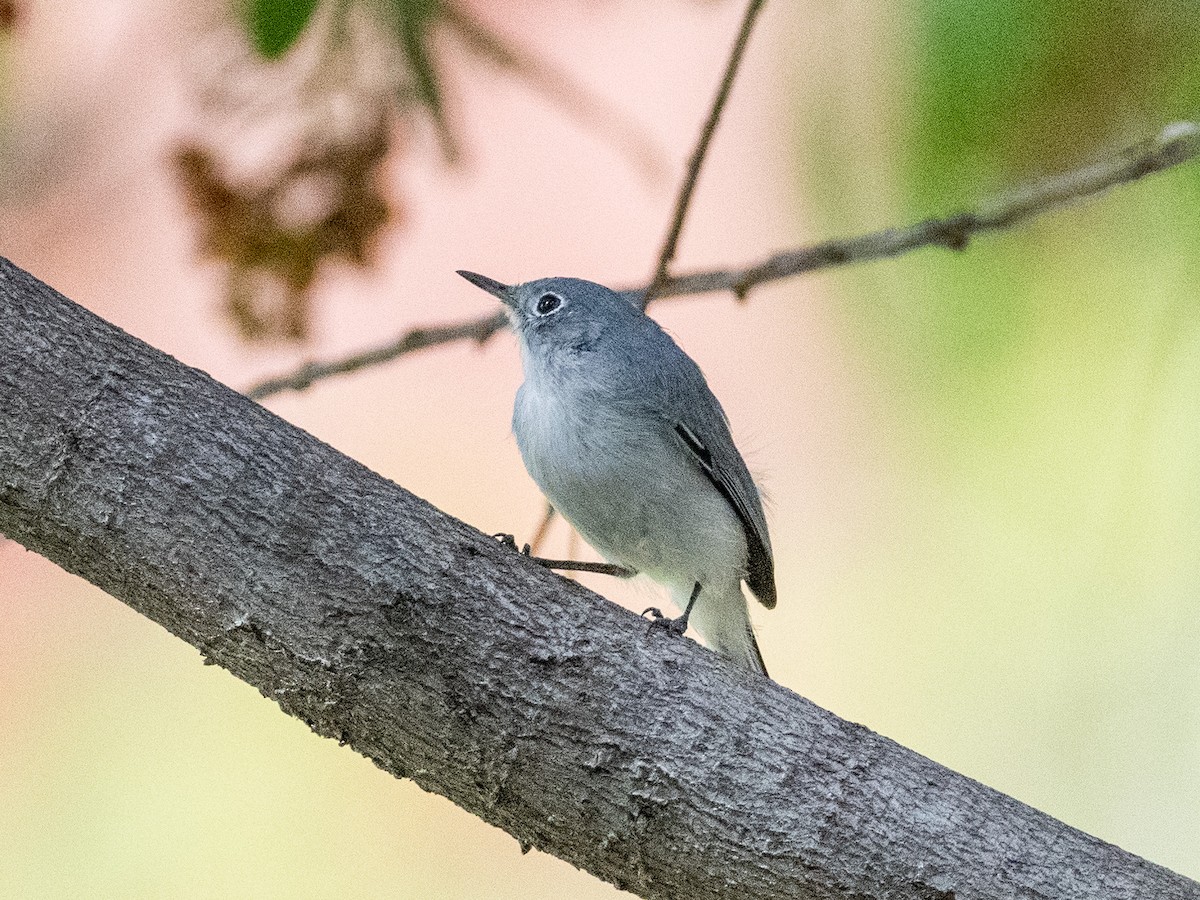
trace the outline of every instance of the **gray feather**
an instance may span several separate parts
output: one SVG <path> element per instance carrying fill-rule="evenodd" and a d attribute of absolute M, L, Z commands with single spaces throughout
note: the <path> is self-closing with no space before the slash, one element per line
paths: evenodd
<path fill-rule="evenodd" d="M 739 517 L 745 533 L 748 554 L 746 582 L 754 594 L 767 609 L 774 608 L 777 601 L 772 552 L 760 497 L 744 462 L 729 438 L 724 443 L 719 439 L 710 446 L 685 421 L 677 421 L 674 426 L 685 446 L 717 489 L 726 499 Z M 723 443 L 733 449 L 732 454 L 722 451 Z"/>
<path fill-rule="evenodd" d="M 702 586 L 691 622 L 710 645 L 752 671 L 765 673 L 739 584 L 744 581 L 768 609 L 776 604 L 772 551 L 760 495 L 732 438 L 726 416 L 699 369 L 662 328 L 625 297 L 593 282 L 556 277 L 512 286 L 466 272 L 464 276 L 505 303 L 521 346 L 525 379 L 514 407 L 513 429 L 527 469 L 550 501 L 591 545 L 612 562 L 644 573 L 665 585 L 682 609 L 696 585 Z"/>

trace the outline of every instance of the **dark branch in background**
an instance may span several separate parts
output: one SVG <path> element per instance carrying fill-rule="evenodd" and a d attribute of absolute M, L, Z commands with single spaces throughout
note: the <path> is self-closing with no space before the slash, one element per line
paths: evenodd
<path fill-rule="evenodd" d="M 729 96 L 755 21 L 765 0 L 750 0 L 745 11 L 740 28 L 707 118 L 691 155 L 684 179 L 680 189 L 670 227 L 661 249 L 650 283 L 642 295 L 641 303 L 644 309 L 655 298 L 667 278 L 670 265 L 673 261 L 694 190 L 710 144 Z"/>
<path fill-rule="evenodd" d="M 548 536 L 550 527 L 556 515 L 556 511 L 552 504 L 547 501 L 543 516 L 538 525 L 531 540 L 531 545 L 533 553 L 537 554 L 540 550 Z"/>
<path fill-rule="evenodd" d="M 481 344 L 507 324 L 505 314 L 501 311 L 491 315 L 451 325 L 413 328 L 392 343 L 329 363 L 310 363 L 290 375 L 260 383 L 245 393 L 252 399 L 260 399 L 287 390 L 303 390 L 315 382 L 335 375 L 342 374 L 377 365 L 406 354 L 430 347 L 443 345 L 463 340 L 471 340 Z"/>
<path fill-rule="evenodd" d="M 1027 900 L 1200 900 L 1200 885 L 1071 827 L 815 706 L 772 681 L 742 671 L 692 641 L 649 629 L 631 613 L 551 573 L 405 491 L 238 394 L 107 324 L 0 258 L 0 531 L 160 623 L 323 735 L 348 744 L 394 776 L 410 779 L 513 835 L 525 848 L 538 847 L 644 898 L 851 900 Z"/>
<path fill-rule="evenodd" d="M 1168 125 L 1156 137 L 1132 146 L 1117 157 L 1040 181 L 974 211 L 922 222 L 904 229 L 888 229 L 849 239 L 830 241 L 776 254 L 761 262 L 737 269 L 706 271 L 669 276 L 655 294 L 655 299 L 728 291 L 741 298 L 759 284 L 825 269 L 897 256 L 924 247 L 933 246 L 956 250 L 964 250 L 975 235 L 1020 225 L 1034 218 L 1095 197 L 1111 188 L 1193 160 L 1200 152 L 1200 129 L 1190 121 Z M 260 399 L 282 391 L 304 389 L 316 381 L 409 353 L 406 344 L 414 334 L 429 333 L 431 329 L 416 329 L 390 345 L 344 360 L 309 366 L 296 373 L 254 386 L 248 394 Z M 421 342 L 414 350 L 468 338 L 484 340 L 504 325 L 498 314 L 467 322 L 455 327 L 443 327 L 444 340 Z M 377 354 L 379 358 L 366 363 L 353 362 Z M 631 296 L 645 288 L 626 289 Z"/>
<path fill-rule="evenodd" d="M 982 207 L 977 211 L 924 221 L 903 229 L 887 229 L 851 239 L 831 241 L 777 254 L 763 262 L 741 269 L 703 272 L 672 277 L 661 293 L 665 296 L 730 290 L 739 300 L 760 283 L 836 266 L 898 256 L 918 248 L 936 246 L 957 251 L 965 249 L 976 234 L 1009 228 L 1096 196 L 1117 185 L 1130 182 L 1194 159 L 1200 152 L 1200 129 L 1189 121 L 1169 124 L 1154 138 L 1136 144 L 1114 158 L 1034 183 Z"/>

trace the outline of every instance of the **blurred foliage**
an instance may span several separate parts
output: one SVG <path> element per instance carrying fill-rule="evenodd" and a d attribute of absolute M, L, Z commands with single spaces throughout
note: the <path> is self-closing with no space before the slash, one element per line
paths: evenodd
<path fill-rule="evenodd" d="M 23 21 L 23 11 L 15 0 L 0 0 L 0 76 L 5 75 L 8 64 L 8 53 L 10 40 L 19 30 Z M 0 113 L 2 113 L 7 99 L 7 84 L 0 84 Z"/>
<path fill-rule="evenodd" d="M 457 5 L 437 0 L 241 0 L 241 36 L 255 55 L 227 72 L 215 67 L 204 90 L 208 114 L 226 134 L 189 139 L 174 154 L 176 172 L 200 225 L 203 252 L 223 265 L 230 275 L 226 306 L 241 335 L 249 339 L 303 340 L 310 332 L 315 281 L 327 260 L 366 265 L 371 245 L 385 225 L 398 220 L 399 200 L 384 193 L 377 173 L 387 154 L 424 124 L 432 125 L 446 162 L 455 163 L 459 153 L 434 45 L 437 30 L 454 33 L 466 54 L 525 81 L 642 158 L 647 155 L 626 121 L 534 56 L 520 51 Z M 274 143 L 276 164 L 251 175 L 238 171 L 237 155 L 260 139 Z M 299 223 L 280 212 L 296 195 L 313 195 L 313 181 L 321 181 L 324 200 Z M 346 130 L 347 109 L 359 125 Z M 291 79 L 282 91 L 276 82 Z"/>
<path fill-rule="evenodd" d="M 266 183 L 241 186 L 227 180 L 211 150 L 196 144 L 183 145 L 176 153 L 174 165 L 203 230 L 201 252 L 224 263 L 231 275 L 226 307 L 241 335 L 252 340 L 273 337 L 298 340 L 308 336 L 311 288 L 321 262 L 337 258 L 358 266 L 366 265 L 370 244 L 389 218 L 388 205 L 376 188 L 374 173 L 387 151 L 387 121 L 383 117 L 359 139 L 349 142 L 326 141 L 305 143 L 283 173 Z M 294 193 L 320 193 L 318 214 L 294 219 L 280 214 Z"/>
<path fill-rule="evenodd" d="M 1192 301 L 1200 286 L 1200 165 L 1193 162 L 1001 234 L 978 237 L 962 254 L 926 249 L 892 261 L 838 273 L 848 333 L 899 429 L 894 440 L 909 448 L 914 495 L 905 523 L 953 568 L 919 570 L 911 590 L 928 593 L 940 577 L 947 596 L 960 592 L 1020 610 L 1031 597 L 1045 621 L 1135 609 L 1176 616 L 1192 602 L 1200 579 L 1200 425 L 1193 412 L 1200 385 L 1200 308 Z M 861 111 L 854 98 L 831 92 L 820 113 L 830 123 L 806 143 L 809 191 L 831 227 L 849 234 L 967 210 L 1036 179 L 1106 158 L 1175 120 L 1200 117 L 1200 6 L 1168 0 L 1122 3 L 913 0 L 922 18 L 907 35 L 888 30 L 879 49 L 881 70 L 913 74 L 850 86 L 886 93 L 875 102 L 889 113 L 866 135 L 839 106 Z M 897 540 L 898 560 L 915 552 L 908 538 Z M 905 590 L 892 579 L 886 588 L 898 601 Z"/>
<path fill-rule="evenodd" d="M 387 195 L 378 173 L 389 151 L 431 119 L 447 160 L 454 161 L 456 153 L 430 45 L 438 21 L 469 22 L 442 4 L 428 0 L 301 0 L 249 0 L 242 5 L 244 36 L 256 54 L 228 71 L 214 70 L 204 92 L 211 133 L 186 140 L 173 155 L 175 170 L 200 228 L 202 253 L 222 264 L 229 276 L 225 306 L 240 335 L 248 339 L 304 340 L 310 333 L 316 280 L 326 264 L 338 261 L 364 267 L 383 227 L 401 221 L 399 200 Z M 239 157 L 260 141 L 273 145 L 272 165 L 247 166 Z"/>
<path fill-rule="evenodd" d="M 912 73 L 889 81 L 890 94 L 880 100 L 891 118 L 877 123 L 874 135 L 890 156 L 878 160 L 875 147 L 855 146 L 852 125 L 841 110 L 852 102 L 848 93 L 829 92 L 820 115 L 829 122 L 806 134 L 807 184 L 830 228 L 849 233 L 970 209 L 1033 180 L 1110 156 L 1177 119 L 1197 119 L 1200 102 L 1200 5 L 1178 0 L 1085 3 L 1065 0 L 911 0 L 916 25 L 897 30 L 885 70 Z M 1004 235 L 979 238 L 960 258 L 923 250 L 911 258 L 846 274 L 859 333 L 870 343 L 869 358 L 911 390 L 974 423 L 997 422 L 989 413 L 1012 411 L 1009 376 L 1043 341 L 1060 341 L 1059 350 L 1095 339 L 1122 341 L 1121 328 L 1139 309 L 1112 288 L 1123 272 L 1111 248 L 1140 237 L 1127 226 L 1138 220 L 1161 238 L 1146 249 L 1154 255 L 1172 248 L 1195 256 L 1196 226 L 1178 201 L 1200 199 L 1200 167 L 1193 164 L 1153 178 L 1173 185 L 1167 195 L 1146 185 L 1118 188 L 1114 197 L 1095 200 L 1078 214 L 1058 214 Z M 882 196 L 871 187 L 880 180 L 892 188 Z M 1097 269 L 1096 247 L 1107 248 Z M 1133 260 L 1137 251 L 1131 244 L 1123 255 Z"/>
<path fill-rule="evenodd" d="M 379 173 L 385 158 L 411 126 L 403 100 L 403 72 L 398 74 L 386 33 L 345 5 L 275 4 L 263 2 L 249 6 L 253 51 L 241 30 L 217 29 L 212 39 L 221 44 L 224 64 L 205 66 L 198 96 L 202 123 L 171 154 L 176 175 L 197 222 L 201 252 L 227 272 L 226 310 L 241 336 L 251 340 L 303 340 L 310 334 L 315 287 L 322 270 L 333 262 L 365 267 L 384 226 L 402 221 L 399 201 L 386 195 Z"/>
<path fill-rule="evenodd" d="M 249 30 L 256 49 L 268 59 L 278 58 L 290 48 L 307 26 L 317 5 L 317 0 L 250 0 L 247 10 Z"/>
<path fill-rule="evenodd" d="M 404 57 L 410 69 L 419 98 L 434 118 L 444 149 L 451 158 L 456 156 L 454 142 L 445 120 L 444 103 L 439 85 L 439 77 L 430 54 L 428 43 L 431 27 L 444 13 L 443 5 L 435 0 L 382 0 L 383 17 L 391 26 L 404 52 Z"/>
<path fill-rule="evenodd" d="M 882 539 L 868 547 L 848 595 L 870 597 L 854 660 L 886 672 L 908 700 L 889 721 L 885 703 L 864 719 L 904 742 L 905 718 L 923 704 L 940 746 L 932 755 L 1071 822 L 1108 820 L 1109 835 L 1129 829 L 1147 795 L 1145 818 L 1168 822 L 1158 833 L 1170 851 L 1157 861 L 1195 867 L 1200 809 L 1200 720 L 1192 712 L 1198 671 L 1196 594 L 1200 579 L 1200 304 L 1200 163 L 1192 162 L 1002 233 L 978 237 L 961 253 L 930 249 L 830 275 L 848 343 L 878 410 L 871 427 L 887 446 L 888 504 L 871 513 Z M 837 34 L 817 103 L 801 119 L 804 186 L 822 221 L 813 237 L 855 233 L 970 210 L 1040 178 L 1108 158 L 1178 119 L 1200 120 L 1200 5 L 1179 0 L 913 0 L 881 5 L 871 34 Z M 946 730 L 947 719 L 971 725 Z"/>
<path fill-rule="evenodd" d="M 364 0 L 358 3 L 353 0 L 327 0 L 335 7 L 334 16 L 342 19 L 352 5 L 368 9 L 390 30 L 402 51 L 415 93 L 438 125 L 444 148 L 453 157 L 453 145 L 444 120 L 444 104 L 439 85 L 440 78 L 431 54 L 430 44 L 433 27 L 439 20 L 457 17 L 454 11 L 437 0 Z M 255 48 L 267 59 L 278 59 L 293 46 L 312 21 L 319 0 L 251 0 L 247 8 L 247 27 Z"/>
<path fill-rule="evenodd" d="M 912 152 L 901 180 L 908 190 L 910 218 L 972 204 L 1044 174 L 1055 173 L 1110 154 L 1178 118 L 1196 118 L 1200 91 L 1200 5 L 1176 0 L 1084 3 L 1068 0 L 922 0 L 926 35 L 917 62 L 916 106 L 906 141 Z M 1122 267 L 1116 258 L 1096 270 L 1094 245 L 1131 238 L 1123 223 L 1107 221 L 1103 199 L 1088 230 L 1062 242 L 1068 231 L 1043 221 L 968 265 L 927 266 L 913 286 L 931 307 L 926 322 L 928 386 L 944 397 L 964 388 L 968 405 L 987 394 L 1002 405 L 1006 373 L 1029 354 L 1030 344 L 1064 327 L 1063 346 L 1105 338 L 1121 340 L 1119 323 L 1130 321 L 1129 298 L 1110 290 Z M 1145 205 L 1136 215 L 1167 226 L 1163 236 L 1168 242 L 1191 241 L 1196 229 L 1177 217 L 1167 221 Z M 1194 195 L 1200 186 L 1200 170 L 1194 164 L 1166 175 L 1178 189 Z M 1147 204 L 1153 195 L 1143 185 L 1131 203 Z M 1056 294 L 1045 296 L 1044 287 L 1061 281 Z M 1090 282 L 1093 290 L 1082 293 L 1077 288 Z"/>
<path fill-rule="evenodd" d="M 20 21 L 20 10 L 15 0 L 0 0 L 0 32 L 9 32 L 18 26 Z"/>
<path fill-rule="evenodd" d="M 1093 4 L 1074 0 L 919 0 L 917 8 L 926 26 L 917 66 L 917 95 L 911 140 L 914 156 L 909 174 L 917 203 L 927 205 L 975 198 L 981 185 L 994 188 L 1064 168 L 1154 132 L 1173 118 L 1195 118 L 1200 94 L 1200 6 L 1189 0 L 1102 0 Z"/>

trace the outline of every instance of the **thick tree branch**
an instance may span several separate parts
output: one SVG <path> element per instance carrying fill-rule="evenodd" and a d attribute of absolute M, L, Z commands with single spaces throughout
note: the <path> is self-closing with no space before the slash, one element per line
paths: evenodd
<path fill-rule="evenodd" d="M 1057 898 L 1061 900 L 1197 900 L 1200 885 L 1098 840 L 833 715 L 768 680 L 737 669 L 689 640 L 651 632 L 631 613 L 544 569 L 371 472 L 233 391 L 119 331 L 0 258 L 0 531 L 149 616 L 326 736 L 348 743 L 385 770 L 439 793 L 518 838 L 642 896 L 657 898 Z"/>
<path fill-rule="evenodd" d="M 1132 146 L 1113 159 L 1048 178 L 973 211 L 921 222 L 902 229 L 887 229 L 848 239 L 840 239 L 777 253 L 760 262 L 734 269 L 705 271 L 668 276 L 654 293 L 654 299 L 728 291 L 741 298 L 759 284 L 824 269 L 894 257 L 928 246 L 963 251 L 975 235 L 1013 227 L 1034 218 L 1101 195 L 1109 189 L 1193 160 L 1200 152 L 1200 128 L 1188 121 L 1168 125 L 1156 137 Z M 301 390 L 322 379 L 386 361 L 416 350 L 465 339 L 483 341 L 506 325 L 501 315 L 497 314 L 456 325 L 414 329 L 388 345 L 338 361 L 306 366 L 292 374 L 266 381 L 248 390 L 248 395 L 258 400 L 286 390 Z M 631 297 L 641 295 L 646 288 L 625 289 Z"/>

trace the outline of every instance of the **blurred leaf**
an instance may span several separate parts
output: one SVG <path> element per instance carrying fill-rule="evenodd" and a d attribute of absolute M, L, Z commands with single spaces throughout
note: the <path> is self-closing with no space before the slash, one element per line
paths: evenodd
<path fill-rule="evenodd" d="M 1200 92 L 1200 6 L 1179 0 L 1083 3 L 1067 0 L 922 0 L 926 33 L 918 63 L 915 108 L 906 142 L 911 149 L 901 176 L 912 218 L 972 205 L 1034 179 L 1106 157 L 1176 118 L 1195 117 L 1194 97 Z M 924 311 L 920 368 L 932 375 L 927 386 L 944 398 L 955 397 L 963 410 L 987 397 L 1001 403 L 1013 366 L 1026 364 L 1032 347 L 1052 334 L 1063 352 L 1074 343 L 1086 354 L 1110 340 L 1119 347 L 1129 300 L 1103 287 L 1121 276 L 1120 256 L 1095 271 L 1097 245 L 1130 240 L 1120 222 L 1107 219 L 1117 199 L 1101 201 L 1086 226 L 1068 219 L 1039 223 L 997 243 L 983 242 L 972 248 L 970 262 L 945 261 L 915 270 L 913 299 Z M 1179 231 L 1162 233 L 1170 243 L 1194 244 L 1195 228 L 1177 219 Z M 1138 217 L 1151 192 L 1139 185 L 1123 217 Z M 1177 185 L 1200 182 L 1200 170 L 1193 166 L 1165 176 Z M 1056 294 L 1044 290 L 1055 279 L 1063 279 Z M 1093 290 L 1080 292 L 1076 286 L 1091 282 Z"/>
<path fill-rule="evenodd" d="M 457 155 L 456 145 L 445 117 L 445 110 L 438 73 L 429 52 L 429 36 L 433 23 L 443 16 L 442 4 L 437 0 L 384 0 L 388 23 L 394 31 L 413 77 L 416 96 L 432 115 L 444 150 L 449 158 L 454 159 Z"/>
<path fill-rule="evenodd" d="M 905 110 L 882 121 L 895 132 L 864 146 L 854 121 L 858 100 L 851 92 L 833 93 L 814 113 L 822 122 L 819 139 L 805 132 L 808 185 L 830 228 L 847 233 L 962 211 L 1042 177 L 1106 158 L 1176 119 L 1195 119 L 1200 86 L 1200 4 L 1175 0 L 1081 3 L 1076 0 L 915 0 L 920 18 L 908 37 L 879 49 L 882 64 L 905 71 L 884 103 L 906 103 Z M 975 423 L 999 423 L 1000 408 L 1014 409 L 1012 377 L 1048 346 L 1065 358 L 1076 352 L 1100 368 L 1135 337 L 1125 330 L 1150 301 L 1116 288 L 1123 274 L 1151 258 L 1151 271 L 1195 257 L 1200 231 L 1189 200 L 1200 192 L 1200 166 L 1192 165 L 1118 191 L 1073 213 L 1058 214 L 1005 235 L 976 241 L 961 257 L 929 252 L 839 275 L 868 358 L 919 396 Z M 1157 236 L 1147 245 L 1131 226 L 1136 220 Z"/>
<path fill-rule="evenodd" d="M 418 93 L 424 103 L 440 115 L 442 108 L 437 74 L 427 51 L 426 38 L 430 26 L 440 15 L 440 3 L 436 0 L 388 0 L 388 6 L 391 12 L 390 21 L 395 30 L 412 71 L 418 82 Z"/>
<path fill-rule="evenodd" d="M 916 103 L 909 140 L 913 149 L 909 177 L 915 206 L 973 200 L 1029 178 L 1073 166 L 1155 131 L 1171 119 L 1193 117 L 1200 86 L 1200 5 L 1181 0 L 1081 3 L 1076 0 L 921 0 L 926 33 L 919 59 Z"/>
<path fill-rule="evenodd" d="M 249 24 L 252 40 L 258 52 L 269 59 L 275 59 L 286 53 L 302 33 L 309 22 L 317 5 L 317 0 L 250 0 L 248 8 Z"/>
<path fill-rule="evenodd" d="M 389 118 L 383 110 L 369 129 L 348 141 L 335 140 L 329 133 L 291 149 L 285 170 L 264 183 L 241 184 L 230 178 L 210 149 L 192 142 L 178 147 L 173 156 L 174 169 L 200 227 L 200 252 L 223 265 L 229 276 L 226 309 L 240 334 L 249 340 L 304 340 L 310 331 L 313 286 L 323 264 L 336 260 L 360 267 L 368 264 L 373 244 L 384 226 L 400 219 L 400 210 L 381 194 L 377 171 L 388 150 Z"/>

